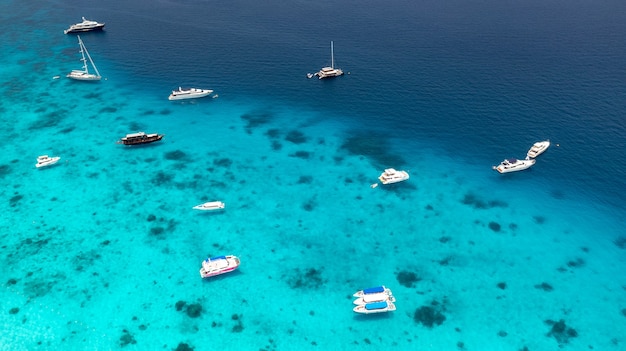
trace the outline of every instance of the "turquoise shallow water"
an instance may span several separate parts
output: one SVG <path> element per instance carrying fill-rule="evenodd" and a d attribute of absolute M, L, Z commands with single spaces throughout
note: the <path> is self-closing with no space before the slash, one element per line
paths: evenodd
<path fill-rule="evenodd" d="M 440 19 L 414 22 L 412 6 L 399 1 L 382 13 L 397 20 L 381 24 L 349 2 L 338 4 L 347 19 L 339 25 L 327 18 L 316 35 L 316 22 L 304 13 L 331 8 L 328 3 L 290 5 L 199 2 L 128 3 L 126 7 L 88 3 L 79 10 L 56 2 L 3 3 L 0 108 L 2 114 L 0 174 L 3 183 L 0 222 L 2 273 L 0 350 L 227 349 L 254 350 L 366 350 L 384 348 L 403 350 L 477 350 L 622 349 L 626 305 L 624 273 L 623 165 L 609 163 L 619 155 L 625 124 L 616 118 L 624 103 L 623 70 L 612 70 L 625 53 L 623 43 L 606 52 L 600 49 L 613 38 L 593 25 L 596 44 L 572 37 L 552 52 L 527 56 L 546 63 L 550 54 L 568 56 L 570 61 L 536 66 L 503 40 L 485 48 L 483 38 L 507 38 L 526 49 L 555 45 L 548 35 L 543 46 L 524 41 L 549 32 L 559 36 L 578 15 L 568 8 L 558 25 L 521 11 L 520 18 L 539 24 L 526 31 L 525 22 L 491 22 L 494 28 L 477 25 L 478 14 L 422 3 L 420 9 Z M 76 40 L 61 31 L 83 15 L 107 22 L 106 33 L 82 36 L 105 79 L 94 85 L 53 78 L 79 66 Z M 380 283 L 392 288 L 397 300 L 395 312 L 371 317 L 352 313 L 352 292 Z M 531 170 L 503 176 L 489 169 L 504 157 L 522 155 L 533 142 L 548 137 L 555 143 Z M 203 281 L 197 272 L 204 257 L 235 253 L 243 262 L 238 272 Z M 332 81 L 307 80 L 303 74 L 326 63 L 328 37 L 351 74 Z M 215 89 L 220 98 L 173 104 L 165 98 L 177 84 L 195 84 Z M 115 143 L 121 136 L 137 131 L 165 133 L 163 142 L 130 149 Z M 408 170 L 412 177 L 406 183 L 369 188 L 386 166 Z M 185 18 L 204 15 L 212 26 L 185 24 L 198 32 L 183 38 L 165 35 Z M 212 200 L 224 200 L 227 209 L 219 214 L 191 211 L 193 205 Z M 608 33 L 620 32 L 619 16 L 594 10 Z M 57 166 L 39 170 L 34 167 L 36 156 L 46 153 L 63 157 Z M 373 78 L 367 66 L 390 62 L 395 55 L 399 61 Z M 593 161 L 579 155 L 580 144 L 597 152 Z M 478 48 L 464 56 L 456 52 L 472 39 Z M 586 48 L 589 55 L 569 55 L 569 46 Z M 583 163 L 604 164 L 614 177 L 595 167 L 581 168 Z M 495 6 L 494 14 L 510 14 L 512 10 Z M 571 76 L 572 62 L 586 68 Z M 13 28 L 27 25 L 40 29 L 16 32 Z M 419 50 L 403 47 L 406 42 L 418 42 Z M 211 64 L 199 65 L 192 60 L 201 56 Z M 451 70 L 442 74 L 437 61 Z"/>

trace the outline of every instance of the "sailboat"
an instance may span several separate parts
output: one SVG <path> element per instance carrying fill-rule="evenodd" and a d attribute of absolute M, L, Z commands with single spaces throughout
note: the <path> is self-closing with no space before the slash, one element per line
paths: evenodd
<path fill-rule="evenodd" d="M 329 67 L 324 67 L 318 72 L 314 74 L 309 73 L 307 78 L 313 78 L 311 77 L 316 76 L 320 79 L 340 76 L 344 74 L 342 70 L 334 67 L 334 48 L 333 41 L 331 41 L 331 66 Z"/>
<path fill-rule="evenodd" d="M 72 70 L 66 77 L 77 80 L 88 81 L 97 81 L 101 80 L 101 76 L 87 50 L 79 35 L 78 37 L 77 35 L 79 44 L 82 57 L 81 61 L 83 62 L 83 70 Z M 95 74 L 89 72 L 86 57 L 88 58 L 95 72 Z"/>

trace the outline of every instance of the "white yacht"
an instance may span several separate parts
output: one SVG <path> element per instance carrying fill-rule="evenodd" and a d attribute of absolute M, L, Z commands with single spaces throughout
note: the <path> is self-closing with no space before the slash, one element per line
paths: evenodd
<path fill-rule="evenodd" d="M 178 90 L 173 90 L 168 99 L 171 101 L 174 100 L 180 100 L 187 99 L 200 98 L 205 97 L 213 93 L 213 90 L 208 89 L 188 88 L 179 87 Z"/>
<path fill-rule="evenodd" d="M 409 174 L 405 171 L 398 171 L 393 168 L 388 168 L 390 169 L 385 169 L 385 171 L 380 175 L 378 179 L 384 184 L 390 184 L 400 182 L 409 179 Z"/>
<path fill-rule="evenodd" d="M 323 67 L 321 70 L 314 74 L 309 73 L 307 76 L 308 78 L 312 78 L 313 76 L 317 76 L 319 80 L 320 79 L 340 76 L 344 74 L 342 70 L 334 67 L 334 54 L 333 41 L 331 41 L 331 66 L 329 67 Z"/>
<path fill-rule="evenodd" d="M 529 168 L 535 164 L 536 160 L 534 159 L 529 159 L 521 160 L 513 158 L 503 160 L 498 166 L 493 166 L 493 169 L 501 173 L 506 173 L 524 170 Z"/>
<path fill-rule="evenodd" d="M 85 17 L 82 17 L 82 21 L 83 22 L 71 25 L 68 29 L 64 30 L 64 34 L 83 32 L 102 30 L 106 23 L 98 23 L 100 22 L 85 19 Z"/>
<path fill-rule="evenodd" d="M 550 145 L 550 141 L 546 139 L 546 141 L 537 142 L 533 144 L 533 145 L 529 150 L 527 154 L 528 159 L 529 158 L 535 158 L 547 150 Z"/>
<path fill-rule="evenodd" d="M 83 70 L 72 70 L 66 77 L 76 80 L 87 81 L 97 81 L 101 80 L 101 76 L 83 42 L 79 36 L 77 36 L 79 44 L 81 56 L 82 56 L 81 60 L 83 63 Z M 95 73 L 90 73 L 88 68 L 87 61 L 87 57 Z"/>
<path fill-rule="evenodd" d="M 60 159 L 60 157 L 50 157 L 47 155 L 40 155 L 42 156 L 38 156 L 36 165 L 36 168 L 40 168 L 50 166 L 56 164 Z"/>
<path fill-rule="evenodd" d="M 224 209 L 226 204 L 221 201 L 214 201 L 212 202 L 207 202 L 193 207 L 193 209 L 206 211 L 207 210 L 213 210 Z"/>

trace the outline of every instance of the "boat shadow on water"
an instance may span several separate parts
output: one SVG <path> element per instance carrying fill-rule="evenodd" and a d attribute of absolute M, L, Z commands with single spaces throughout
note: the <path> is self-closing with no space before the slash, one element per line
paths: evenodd
<path fill-rule="evenodd" d="M 354 314 L 353 318 L 355 321 L 359 321 L 366 322 L 384 320 L 393 318 L 393 315 L 394 311 L 391 311 L 387 312 L 378 313 L 362 314 Z"/>
<path fill-rule="evenodd" d="M 239 268 L 236 269 L 230 272 L 217 275 L 210 277 L 205 278 L 201 278 L 203 282 L 203 283 L 207 283 L 228 279 L 233 279 L 238 276 L 244 274 Z"/>

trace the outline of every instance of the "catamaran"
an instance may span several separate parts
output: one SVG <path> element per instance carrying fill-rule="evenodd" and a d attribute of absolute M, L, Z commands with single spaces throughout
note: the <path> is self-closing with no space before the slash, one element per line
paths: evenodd
<path fill-rule="evenodd" d="M 84 44 L 79 35 L 78 37 L 77 35 L 79 44 L 82 57 L 81 61 L 83 62 L 83 70 L 72 70 L 66 77 L 77 80 L 88 81 L 97 81 L 101 80 L 101 76 L 95 65 Z M 87 62 L 87 57 L 95 72 L 95 74 L 89 72 Z"/>
<path fill-rule="evenodd" d="M 313 76 L 317 76 L 319 80 L 320 79 L 340 76 L 344 74 L 342 70 L 334 67 L 334 48 L 333 41 L 331 41 L 331 66 L 329 67 L 323 67 L 321 70 L 314 74 L 310 73 L 306 74 L 308 78 L 312 78 Z"/>

